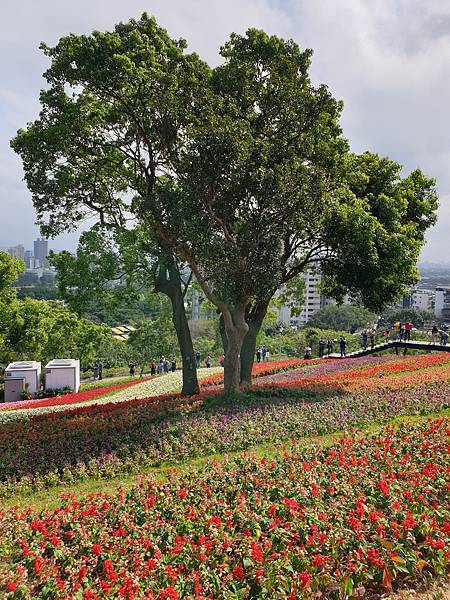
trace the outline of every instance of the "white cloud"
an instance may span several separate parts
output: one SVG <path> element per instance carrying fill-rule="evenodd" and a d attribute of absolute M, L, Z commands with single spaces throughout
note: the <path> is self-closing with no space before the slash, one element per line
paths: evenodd
<path fill-rule="evenodd" d="M 449 167 L 450 111 L 450 79 L 447 72 L 450 59 L 450 5 L 448 0 L 341 0 L 196 0 L 155 0 L 151 2 L 139 0 L 39 0 L 2 0 L 0 10 L 0 65 L 2 76 L 0 87 L 0 246 L 32 240 L 34 216 L 29 195 L 21 179 L 20 165 L 9 148 L 9 140 L 17 129 L 36 116 L 38 108 L 38 96 L 46 61 L 37 48 L 42 39 L 52 45 L 61 36 L 70 32 L 87 33 L 95 29 L 111 28 L 117 21 L 137 17 L 145 10 L 156 17 L 171 35 L 186 38 L 190 47 L 211 64 L 219 62 L 218 49 L 232 31 L 244 32 L 247 27 L 259 27 L 271 33 L 294 38 L 301 46 L 314 48 L 312 74 L 314 81 L 327 83 L 335 96 L 344 100 L 343 124 L 345 132 L 356 152 L 368 149 L 390 156 L 405 165 L 406 171 L 418 166 L 437 179 L 442 198 L 439 223 L 429 234 L 423 256 L 430 260 L 446 259 L 446 230 L 450 227 L 450 171 Z M 12 205 L 20 208 L 23 226 L 18 227 L 8 214 Z"/>

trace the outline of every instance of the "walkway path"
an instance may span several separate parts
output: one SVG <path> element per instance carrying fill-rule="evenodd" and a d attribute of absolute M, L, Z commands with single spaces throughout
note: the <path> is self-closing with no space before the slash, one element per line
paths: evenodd
<path fill-rule="evenodd" d="M 432 344 L 426 341 L 405 341 L 394 340 L 376 345 L 372 348 L 362 349 L 355 352 L 347 353 L 346 358 L 352 358 L 366 356 L 377 352 L 381 352 L 390 349 L 394 349 L 397 355 L 399 354 L 399 350 L 403 348 L 403 354 L 406 354 L 409 349 L 416 349 L 429 351 L 446 352 L 450 352 L 450 345 Z M 324 356 L 324 358 L 342 358 L 339 353 L 333 353 L 328 356 Z"/>

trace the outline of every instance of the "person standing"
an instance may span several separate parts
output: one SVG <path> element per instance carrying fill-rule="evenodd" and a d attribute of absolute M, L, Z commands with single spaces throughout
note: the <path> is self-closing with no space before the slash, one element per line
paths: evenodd
<path fill-rule="evenodd" d="M 167 358 L 165 357 L 163 357 L 163 368 L 165 373 L 169 373 L 169 362 Z"/>
<path fill-rule="evenodd" d="M 404 337 L 404 341 L 410 341 L 411 339 L 411 333 L 413 326 L 413 325 L 411 322 L 407 321 L 403 323 Z"/>
<path fill-rule="evenodd" d="M 326 346 L 326 342 L 325 339 L 321 338 L 320 337 L 318 345 L 319 353 L 319 358 L 323 358 Z"/>
<path fill-rule="evenodd" d="M 448 328 L 444 325 L 442 328 L 442 330 L 440 332 L 440 341 L 441 345 L 446 346 L 449 336 L 447 329 Z"/>
<path fill-rule="evenodd" d="M 198 350 L 195 354 L 196 367 L 197 369 L 200 368 L 201 354 Z"/>
<path fill-rule="evenodd" d="M 256 355 L 257 363 L 260 363 L 261 361 L 261 350 L 259 347 L 256 352 Z"/>
<path fill-rule="evenodd" d="M 171 371 L 174 372 L 176 371 L 176 360 L 174 357 L 171 362 Z"/>
<path fill-rule="evenodd" d="M 261 350 L 262 360 L 264 363 L 266 359 L 267 349 L 264 345 Z"/>
<path fill-rule="evenodd" d="M 371 349 L 374 349 L 375 345 L 376 338 L 374 329 L 371 329 L 370 332 L 369 337 Z"/>
<path fill-rule="evenodd" d="M 150 369 L 151 376 L 155 376 L 157 371 L 157 366 L 155 360 L 152 360 L 151 364 Z"/>
<path fill-rule="evenodd" d="M 341 357 L 345 357 L 346 355 L 346 339 L 342 336 L 341 335 L 339 342 L 340 349 L 340 353 Z"/>
<path fill-rule="evenodd" d="M 362 331 L 361 338 L 361 343 L 363 350 L 365 350 L 367 349 L 368 341 L 368 333 L 366 329 Z"/>
<path fill-rule="evenodd" d="M 393 327 L 396 332 L 396 338 L 397 340 L 401 340 L 402 335 L 401 331 L 402 327 L 401 322 L 398 321 L 394 323 Z"/>
<path fill-rule="evenodd" d="M 211 366 L 211 360 L 212 360 L 210 355 L 207 355 L 206 359 L 205 360 L 205 364 L 207 368 L 210 368 Z"/>
<path fill-rule="evenodd" d="M 130 376 L 134 376 L 135 374 L 135 364 L 131 362 L 130 362 L 128 366 L 129 366 L 129 374 Z"/>
<path fill-rule="evenodd" d="M 310 346 L 306 346 L 304 353 L 304 360 L 310 360 L 311 358 L 311 351 L 312 351 Z"/>
<path fill-rule="evenodd" d="M 330 339 L 328 339 L 327 342 L 326 346 L 327 348 L 327 355 L 330 356 L 333 351 L 334 346 L 334 342 Z"/>
<path fill-rule="evenodd" d="M 431 332 L 431 339 L 430 344 L 436 344 L 436 337 L 439 332 L 439 330 L 436 324 L 437 323 L 434 323 Z"/>
<path fill-rule="evenodd" d="M 226 355 L 222 354 L 219 359 L 219 362 L 222 368 L 224 367 L 225 356 Z"/>
<path fill-rule="evenodd" d="M 100 360 L 98 363 L 98 380 L 102 380 L 103 378 L 103 362 Z"/>

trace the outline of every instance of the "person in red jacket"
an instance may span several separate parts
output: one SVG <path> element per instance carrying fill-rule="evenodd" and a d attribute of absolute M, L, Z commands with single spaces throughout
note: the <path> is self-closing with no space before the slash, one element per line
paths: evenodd
<path fill-rule="evenodd" d="M 403 324 L 404 334 L 404 340 L 406 341 L 410 341 L 411 339 L 411 331 L 413 327 L 413 324 L 410 322 L 408 321 Z"/>

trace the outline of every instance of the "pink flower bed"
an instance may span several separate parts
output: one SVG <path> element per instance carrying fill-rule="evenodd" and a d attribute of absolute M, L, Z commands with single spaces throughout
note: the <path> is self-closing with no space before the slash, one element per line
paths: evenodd
<path fill-rule="evenodd" d="M 7 408 L 13 410 L 18 410 L 26 408 L 37 408 L 66 405 L 85 402 L 94 398 L 105 395 L 109 393 L 118 391 L 122 389 L 127 388 L 152 378 L 141 378 L 134 381 L 94 389 L 83 392 L 72 393 L 62 396 L 43 399 L 38 399 L 23 401 L 4 403 L 0 405 L 1 409 Z"/>

